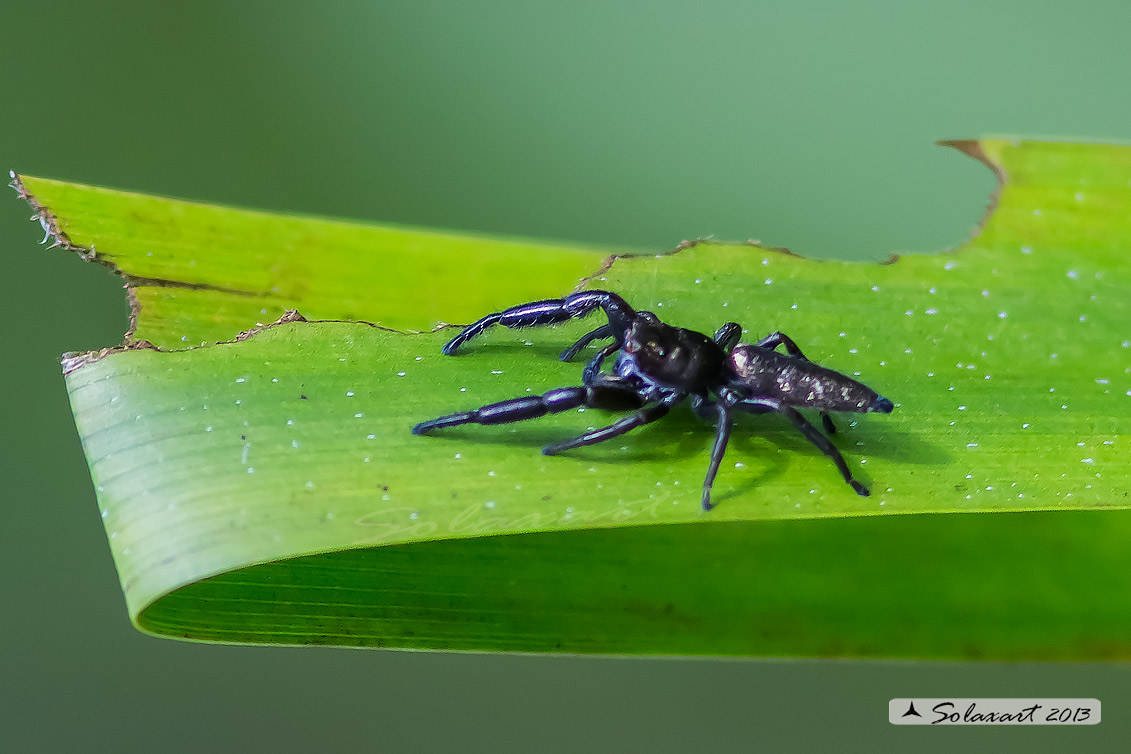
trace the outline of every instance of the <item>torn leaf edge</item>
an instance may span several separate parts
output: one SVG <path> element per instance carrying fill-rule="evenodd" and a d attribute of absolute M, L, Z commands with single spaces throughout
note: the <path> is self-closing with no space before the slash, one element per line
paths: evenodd
<path fill-rule="evenodd" d="M 61 247 L 77 254 L 83 261 L 99 263 L 123 279 L 130 310 L 129 324 L 121 344 L 84 352 L 68 352 L 61 355 L 61 365 L 66 375 L 113 354 L 134 350 L 152 350 L 163 353 L 173 353 L 241 342 L 274 327 L 294 323 L 336 323 L 366 325 L 387 332 L 408 335 L 435 332 L 457 326 L 441 322 L 430 330 L 400 330 L 386 327 L 364 320 L 308 320 L 296 309 L 287 309 L 279 319 L 270 323 L 257 323 L 229 340 L 207 341 L 197 345 L 173 349 L 160 348 L 148 340 L 134 338 L 141 309 L 135 290 L 141 286 L 181 288 L 193 290 L 210 290 L 235 295 L 251 297 L 266 295 L 237 289 L 158 278 L 139 277 L 126 272 L 113 262 L 99 256 L 94 245 L 86 247 L 75 244 L 63 229 L 57 216 L 28 190 L 20 174 L 10 169 L 10 187 L 34 210 L 31 220 L 39 223 L 44 232 L 41 246 L 51 241 L 47 248 Z M 950 139 L 937 141 L 937 145 L 952 148 L 982 163 L 995 175 L 996 183 L 983 214 L 968 238 L 942 253 L 954 253 L 979 237 L 995 212 L 1008 178 L 1003 167 L 990 156 L 983 147 L 984 139 Z M 582 278 L 572 290 L 576 292 L 587 288 L 592 281 L 608 273 L 618 260 L 625 259 L 670 256 L 701 245 L 747 246 L 760 251 L 785 255 L 817 262 L 826 260 L 804 257 L 787 247 L 765 245 L 753 238 L 740 242 L 727 242 L 701 237 L 693 240 L 685 239 L 668 251 L 654 254 L 636 252 L 608 255 L 593 273 Z M 883 265 L 895 264 L 902 256 L 892 251 L 887 259 L 876 263 Z"/>

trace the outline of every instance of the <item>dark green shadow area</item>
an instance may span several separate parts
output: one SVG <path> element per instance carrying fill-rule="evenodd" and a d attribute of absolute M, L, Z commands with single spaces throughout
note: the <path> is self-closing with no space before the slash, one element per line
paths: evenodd
<path fill-rule="evenodd" d="M 1131 554 L 1125 546 L 1131 525 L 1129 513 L 1079 511 L 988 515 L 932 515 L 649 526 L 442 541 L 337 552 L 245 568 L 184 587 L 150 605 L 137 618 L 140 628 L 158 634 L 205 641 L 403 647 L 428 649 L 591 653 L 1046 660 L 1125 659 L 1131 656 Z"/>

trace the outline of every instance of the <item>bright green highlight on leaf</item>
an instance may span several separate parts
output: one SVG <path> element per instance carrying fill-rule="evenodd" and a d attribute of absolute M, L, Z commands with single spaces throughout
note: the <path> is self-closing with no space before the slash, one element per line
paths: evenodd
<path fill-rule="evenodd" d="M 1131 234 L 1131 150 L 1103 145 L 963 143 L 1007 177 L 998 207 L 979 236 L 957 251 L 879 265 L 809 260 L 748 245 L 694 244 L 673 254 L 624 257 L 604 268 L 589 250 L 250 213 L 31 179 L 23 183 L 77 247 L 90 247 L 135 282 L 140 309 L 135 335 L 169 349 L 226 340 L 291 307 L 323 322 L 284 322 L 237 341 L 169 353 L 142 348 L 68 359 L 68 387 L 132 617 L 147 631 L 206 640 L 552 651 L 951 657 L 1126 657 L 1131 636 L 1126 513 L 1086 513 L 964 517 L 891 514 L 1131 507 L 1128 426 L 1131 415 L 1131 268 L 1122 249 Z M 588 272 L 588 288 L 607 288 L 672 323 L 710 332 L 729 319 L 748 327 L 747 342 L 779 329 L 791 335 L 814 360 L 859 378 L 898 404 L 892 416 L 840 416 L 835 441 L 874 495 L 857 498 L 823 456 L 778 417 L 742 417 L 715 486 L 716 511 L 704 514 L 697 503 L 713 431 L 686 411 L 606 444 L 547 459 L 538 448 L 613 419 L 596 410 L 500 427 L 462 427 L 421 438 L 407 432 L 420 419 L 578 382 L 581 364 L 561 364 L 555 354 L 597 321 L 523 331 L 492 330 L 455 359 L 438 354 L 451 330 L 407 336 L 350 319 L 428 330 L 438 321 L 463 322 L 522 300 L 566 294 Z"/>

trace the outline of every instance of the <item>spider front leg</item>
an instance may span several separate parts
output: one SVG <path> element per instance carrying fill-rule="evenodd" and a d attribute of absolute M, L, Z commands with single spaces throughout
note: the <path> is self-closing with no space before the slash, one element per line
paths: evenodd
<path fill-rule="evenodd" d="M 465 424 L 491 425 L 517 422 L 574 409 L 582 406 L 617 411 L 637 409 L 646 403 L 631 387 L 618 385 L 610 380 L 603 384 L 590 386 L 561 388 L 536 396 L 526 396 L 487 405 L 471 411 L 458 413 L 419 423 L 412 427 L 413 434 L 424 434 L 437 429 Z"/>
<path fill-rule="evenodd" d="M 453 355 L 464 343 L 480 334 L 490 327 L 497 324 L 510 328 L 521 328 L 561 323 L 571 319 L 584 317 L 599 308 L 604 310 L 609 319 L 610 335 L 621 341 L 636 313 L 621 297 L 606 291 L 584 291 L 559 299 L 551 299 L 522 304 L 486 316 L 466 327 L 443 347 L 442 352 L 446 355 Z"/>
<path fill-rule="evenodd" d="M 798 345 L 788 336 L 778 330 L 757 342 L 759 347 L 774 348 L 780 345 L 784 346 L 788 354 L 808 362 L 813 363 L 802 351 Z M 836 434 L 836 427 L 827 411 L 820 411 L 823 428 L 830 434 Z"/>

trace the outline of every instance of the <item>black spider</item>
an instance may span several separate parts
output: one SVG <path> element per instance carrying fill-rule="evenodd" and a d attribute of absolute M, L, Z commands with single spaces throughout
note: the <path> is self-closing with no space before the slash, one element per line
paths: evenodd
<path fill-rule="evenodd" d="M 702 508 L 711 510 L 710 492 L 730 435 L 736 410 L 754 413 L 779 412 L 835 463 L 843 478 L 862 497 L 870 491 L 853 477 L 843 457 L 831 441 L 798 412 L 797 407 L 820 409 L 823 425 L 830 434 L 836 431 L 827 411 L 891 413 L 894 404 L 854 379 L 811 362 L 791 339 L 778 331 L 752 345 L 737 345 L 742 327 L 729 321 L 710 338 L 699 332 L 667 325 L 651 312 L 636 312 L 619 295 L 604 291 L 585 291 L 557 299 L 526 303 L 485 317 L 467 327 L 443 347 L 443 354 L 453 355 L 462 344 L 496 324 L 514 328 L 553 324 L 583 317 L 601 307 L 609 322 L 589 332 L 560 355 L 567 362 L 595 339 L 612 338 L 585 367 L 581 387 L 560 388 L 538 396 L 521 397 L 420 423 L 411 428 L 418 435 L 440 428 L 469 423 L 488 425 L 515 422 L 581 407 L 636 411 L 611 425 L 543 448 L 546 456 L 610 439 L 665 416 L 671 407 L 689 398 L 695 415 L 705 419 L 717 418 L 717 433 L 703 487 Z M 603 359 L 619 351 L 612 375 L 600 372 Z M 786 355 L 774 350 L 784 345 Z"/>

